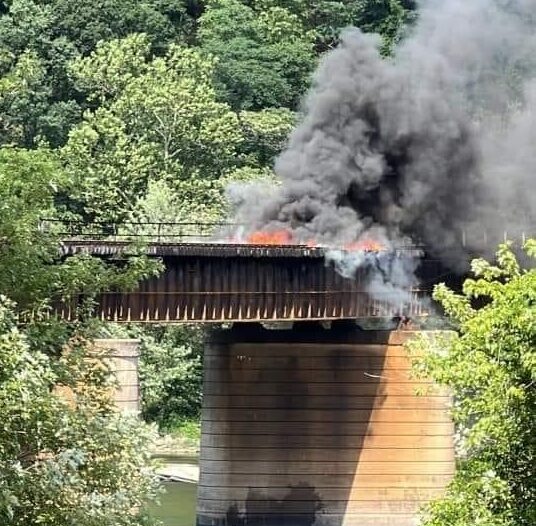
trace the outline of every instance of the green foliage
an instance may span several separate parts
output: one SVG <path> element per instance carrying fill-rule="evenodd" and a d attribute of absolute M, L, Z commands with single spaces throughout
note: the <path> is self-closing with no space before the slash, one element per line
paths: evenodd
<path fill-rule="evenodd" d="M 297 16 L 283 7 L 273 7 L 257 12 L 237 0 L 219 0 L 210 2 L 200 21 L 199 37 L 202 48 L 217 57 L 216 75 L 220 97 L 229 102 L 234 109 L 254 110 L 269 107 L 286 107 L 295 108 L 306 90 L 309 77 L 316 62 L 313 50 L 313 33 L 306 30 Z"/>
<path fill-rule="evenodd" d="M 174 422 L 185 418 L 199 417 L 201 400 L 202 356 L 202 328 L 162 328 L 150 331 L 146 331 L 141 335 L 142 339 L 140 366 L 140 379 L 142 390 L 142 409 L 143 415 L 147 420 L 156 422 L 164 428 L 171 427 Z"/>
<path fill-rule="evenodd" d="M 384 40 L 384 52 L 389 53 L 396 42 L 401 36 L 404 24 L 409 23 L 416 8 L 416 2 L 412 0 L 252 0 L 248 3 L 258 12 L 276 7 L 283 7 L 298 17 L 303 25 L 314 34 L 316 49 L 321 52 L 328 50 L 336 44 L 341 30 L 349 26 L 356 26 L 366 32 L 372 32 L 380 34 Z"/>
<path fill-rule="evenodd" d="M 237 157 L 243 165 L 233 169 L 216 179 L 191 177 L 185 180 L 176 181 L 163 179 L 149 179 L 145 193 L 138 197 L 128 216 L 129 220 L 137 223 L 180 222 L 192 222 L 213 223 L 221 221 L 228 216 L 230 207 L 227 192 L 231 185 L 238 182 L 242 183 L 263 181 L 275 183 L 274 173 L 267 167 L 271 165 L 275 156 L 281 151 L 294 122 L 294 115 L 288 110 L 267 109 L 260 112 L 242 112 L 239 116 L 243 140 L 238 149 Z M 177 233 L 177 228 L 173 226 L 161 226 L 160 233 L 163 237 Z M 190 232 L 183 226 L 183 234 L 196 234 L 199 230 L 193 226 Z M 149 226 L 146 233 L 152 232 Z"/>
<path fill-rule="evenodd" d="M 51 152 L 44 150 L 29 151 L 6 148 L 0 150 L 0 292 L 7 294 L 24 306 L 35 303 L 47 296 L 51 286 L 55 280 L 55 269 L 49 266 L 54 256 L 54 248 L 51 239 L 39 231 L 39 219 L 52 213 L 54 191 L 61 182 L 63 177 L 57 161 Z"/>
<path fill-rule="evenodd" d="M 193 28 L 192 20 L 188 8 L 188 2 L 184 0 L 143 0 L 135 2 L 128 0 L 103 0 L 97 3 L 91 0 L 48 0 L 54 15 L 54 34 L 65 38 L 74 43 L 81 54 L 86 55 L 94 49 L 98 42 L 121 38 L 133 33 L 146 33 L 157 48 L 164 48 L 166 44 L 178 38 L 184 38 Z"/>
<path fill-rule="evenodd" d="M 29 56 L 35 62 L 34 72 L 12 96 L 0 101 L 0 143 L 34 148 L 43 140 L 55 147 L 63 145 L 71 128 L 79 122 L 85 109 L 96 109 L 95 93 L 81 82 L 74 83 L 70 73 L 72 62 L 92 54 L 102 43 L 125 38 L 133 34 L 145 34 L 150 57 L 165 55 L 171 44 L 197 45 L 219 58 L 216 68 L 216 84 L 219 100 L 230 104 L 235 110 L 285 107 L 294 110 L 307 88 L 309 76 L 316 62 L 316 55 L 335 45 L 340 30 L 349 25 L 356 25 L 367 31 L 379 32 L 384 36 L 386 53 L 400 37 L 403 26 L 410 18 L 415 7 L 412 0 L 288 0 L 209 0 L 205 2 L 186 0 L 144 0 L 133 3 L 126 0 L 106 0 L 96 3 L 89 0 L 10 0 L 0 15 L 0 75 L 17 76 Z M 124 71 L 114 77 L 121 87 Z"/>
<path fill-rule="evenodd" d="M 259 168 L 272 165 L 275 158 L 284 148 L 288 137 L 294 127 L 296 119 L 294 114 L 287 109 L 283 108 L 277 109 L 273 108 L 269 108 L 256 112 L 244 111 L 239 114 L 239 117 L 243 132 L 244 139 L 240 148 L 240 153 L 243 157 L 245 165 Z"/>
<path fill-rule="evenodd" d="M 137 284 L 138 280 L 156 274 L 160 269 L 160 263 L 135 256 L 118 266 L 84 255 L 61 260 L 57 238 L 53 232 L 45 232 L 40 225 L 40 218 L 55 216 L 54 197 L 66 180 L 55 155 L 48 150 L 43 149 L 31 151 L 13 148 L 0 148 L 0 291 L 17 302 L 20 310 L 39 310 L 47 306 L 52 298 L 63 298 L 82 293 L 89 300 L 101 291 L 116 288 L 131 288 Z"/>
<path fill-rule="evenodd" d="M 70 134 L 69 141 L 61 152 L 65 167 L 70 179 L 70 188 L 67 206 L 68 210 L 80 210 L 85 218 L 113 221 L 122 219 L 137 195 L 143 194 L 150 174 L 153 168 L 149 145 L 131 143 L 124 121 L 105 108 L 100 108 L 95 112 L 87 115 L 87 120 L 76 127 Z"/>
<path fill-rule="evenodd" d="M 199 443 L 201 436 L 201 426 L 199 420 L 179 420 L 174 426 L 172 430 L 173 434 L 195 443 Z"/>
<path fill-rule="evenodd" d="M 176 185 L 172 186 L 164 181 L 150 181 L 147 192 L 143 197 L 139 198 L 129 216 L 130 219 L 136 222 L 175 222 L 194 223 L 190 228 L 182 227 L 182 234 L 196 235 L 200 232 L 195 223 L 215 223 L 221 221 L 226 217 L 227 205 L 225 194 L 226 179 L 215 180 L 191 178 Z M 161 227 L 161 235 L 178 235 L 177 226 Z"/>
<path fill-rule="evenodd" d="M 459 325 L 459 336 L 454 337 L 441 347 L 422 340 L 416 344 L 427 351 L 417 368 L 421 373 L 450 388 L 455 400 L 453 414 L 457 425 L 460 457 L 458 472 L 444 499 L 430 505 L 425 514 L 425 526 L 464 526 L 471 524 L 490 526 L 528 526 L 536 523 L 536 438 L 533 427 L 536 414 L 536 392 L 533 387 L 536 380 L 536 269 L 522 270 L 509 246 L 504 244 L 498 251 L 496 265 L 479 259 L 472 264 L 475 277 L 465 281 L 463 294 L 457 294 L 443 286 L 436 287 L 435 297 Z M 526 251 L 534 259 L 534 240 L 527 243 Z"/>
<path fill-rule="evenodd" d="M 0 148 L 0 291 L 20 301 L 16 308 L 0 297 L 0 442 L 0 518 L 2 524 L 25 526 L 29 524 L 132 525 L 148 524 L 144 511 L 146 501 L 154 492 L 154 481 L 147 470 L 148 459 L 147 450 L 148 431 L 135 422 L 123 419 L 113 413 L 111 401 L 105 391 L 110 385 L 110 374 L 99 359 L 88 362 L 85 342 L 78 337 L 65 346 L 73 330 L 51 321 L 29 324 L 24 335 L 15 325 L 13 311 L 38 313 L 47 308 L 52 300 L 83 294 L 89 302 L 99 291 L 131 287 L 159 270 L 159 264 L 138 256 L 116 265 L 86 256 L 61 259 L 57 236 L 41 228 L 40 217 L 55 215 L 55 199 L 65 182 L 66 178 L 55 153 L 47 149 Z M 69 394 L 70 403 L 56 393 L 60 384 Z"/>
<path fill-rule="evenodd" d="M 0 19 L 0 53 L 3 57 L 1 74 L 9 75 L 30 58 L 34 64 L 32 74 L 26 76 L 24 84 L 14 100 L 4 103 L 0 107 L 0 120 L 9 123 L 13 129 L 1 138 L 0 144 L 13 144 L 26 147 L 35 147 L 42 138 L 46 139 L 53 147 L 65 141 L 68 129 L 80 118 L 79 104 L 69 92 L 68 82 L 65 71 L 66 65 L 77 53 L 76 46 L 65 37 L 53 35 L 54 27 L 54 12 L 50 5 L 42 2 L 38 3 L 31 0 L 13 0 L 9 5 L 7 11 Z"/>
<path fill-rule="evenodd" d="M 79 56 L 85 56 L 93 51 L 99 42 L 124 37 L 132 33 L 145 33 L 154 53 L 162 53 L 171 42 L 190 40 L 195 26 L 193 17 L 196 13 L 187 0 L 146 0 L 133 3 L 127 0 L 105 0 L 97 3 L 89 0 L 48 0 L 41 2 L 30 0 L 13 0 L 6 6 L 6 11 L 0 18 L 0 74 L 5 74 L 16 67 L 24 57 L 30 55 L 39 65 L 41 74 L 33 77 L 26 87 L 8 107 L 4 107 L 0 100 L 0 126 L 4 126 L 3 120 L 16 127 L 17 134 L 2 135 L 1 144 L 12 143 L 20 146 L 33 147 L 43 138 L 53 146 L 60 146 L 66 141 L 68 131 L 81 119 L 83 108 L 89 104 L 77 93 L 69 75 L 69 64 Z"/>
<path fill-rule="evenodd" d="M 119 95 L 132 80 L 147 71 L 148 63 L 150 56 L 150 42 L 147 34 L 134 34 L 124 39 L 112 42 L 100 41 L 91 55 L 74 61 L 69 64 L 69 70 L 77 89 L 88 94 L 88 101 L 96 100 L 101 104 Z"/>
<path fill-rule="evenodd" d="M 62 141 L 65 134 L 63 127 L 67 128 L 78 119 L 79 108 L 75 101 L 50 101 L 51 87 L 47 85 L 47 72 L 44 62 L 32 51 L 26 51 L 16 59 L 4 54 L 4 74 L 0 79 L 0 119 L 1 143 L 31 147 L 36 145 L 41 139 L 47 138 L 52 145 Z"/>
<path fill-rule="evenodd" d="M 356 26 L 361 28 L 363 31 L 376 33 L 381 35 L 384 41 L 383 52 L 389 54 L 402 35 L 402 31 L 405 25 L 411 18 L 411 12 L 415 7 L 414 2 L 406 2 L 399 0 L 365 0 L 361 2 L 357 2 L 355 7 L 351 11 L 352 20 Z"/>
<path fill-rule="evenodd" d="M 202 326 L 155 326 L 151 327 L 107 325 L 105 332 L 106 337 L 137 338 L 141 339 L 140 356 L 140 378 L 142 406 L 142 414 L 146 420 L 158 423 L 159 427 L 168 430 L 185 427 L 191 430 L 192 425 L 183 422 L 192 422 L 200 416 L 201 400 L 202 360 L 204 331 Z"/>
<path fill-rule="evenodd" d="M 232 165 L 236 149 L 242 140 L 237 117 L 226 104 L 217 102 L 212 84 L 214 61 L 191 49 L 172 45 L 164 58 L 147 59 L 148 43 L 144 36 L 134 35 L 122 41 L 114 41 L 101 45 L 93 55 L 72 65 L 72 71 L 80 85 L 88 86 L 93 89 L 93 97 L 100 99 L 103 105 L 96 111 L 87 113 L 83 122 L 71 132 L 69 140 L 62 153 L 68 172 L 72 179 L 73 197 L 82 202 L 86 216 L 109 220 L 119 220 L 132 208 L 137 198 L 146 193 L 150 179 L 167 181 L 179 193 L 190 193 L 191 186 L 208 185 Z M 210 198 L 200 190 L 195 192 L 196 203 Z"/>
<path fill-rule="evenodd" d="M 104 394 L 109 386 L 109 374 L 103 362 L 95 357 L 89 358 L 83 340 L 71 340 L 69 350 L 64 349 L 64 358 L 58 362 L 35 348 L 31 349 L 25 336 L 16 328 L 12 306 L 2 297 L 0 301 L 0 435 L 0 521 L 7 526 L 26 526 L 30 524 L 76 524 L 82 526 L 136 526 L 150 523 L 145 511 L 148 500 L 156 494 L 156 481 L 146 467 L 150 459 L 146 443 L 152 432 L 137 420 L 120 416 L 112 410 L 109 398 Z"/>
<path fill-rule="evenodd" d="M 341 28 L 353 22 L 369 31 L 381 31 L 391 43 L 411 7 L 401 0 L 351 1 L 209 0 L 204 4 L 187 0 L 146 0 L 133 4 L 124 0 L 94 3 L 87 0 L 13 0 L 6 4 L 0 18 L 0 143 L 35 148 L 45 143 L 54 149 L 68 143 L 60 152 L 71 182 L 60 197 L 69 212 L 113 222 L 127 217 L 145 196 L 152 182 L 164 181 L 180 202 L 181 217 L 199 209 L 198 219 L 219 219 L 227 206 L 222 185 L 238 171 L 266 171 L 283 145 L 291 127 L 292 115 L 307 87 L 317 54 L 333 45 Z"/>

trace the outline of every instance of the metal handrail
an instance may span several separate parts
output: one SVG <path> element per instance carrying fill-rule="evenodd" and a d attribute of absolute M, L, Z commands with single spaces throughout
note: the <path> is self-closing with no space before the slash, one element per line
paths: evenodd
<path fill-rule="evenodd" d="M 174 242 L 183 240 L 206 239 L 213 237 L 217 232 L 235 228 L 240 225 L 224 222 L 173 222 L 127 221 L 119 223 L 115 222 L 74 220 L 70 219 L 42 218 L 39 223 L 39 228 L 41 232 L 53 233 L 65 240 L 96 239 L 121 240 L 134 240 L 161 241 L 165 240 Z"/>
<path fill-rule="evenodd" d="M 40 223 L 76 224 L 89 225 L 96 225 L 109 226 L 114 225 L 118 226 L 131 225 L 159 225 L 182 226 L 240 226 L 239 224 L 227 222 L 152 222 L 132 221 L 126 221 L 121 223 L 104 221 L 98 221 L 68 220 L 49 218 L 40 218 Z"/>
<path fill-rule="evenodd" d="M 66 240 L 91 239 L 165 241 L 175 242 L 183 240 L 191 241 L 195 239 L 206 240 L 222 234 L 229 233 L 241 227 L 245 227 L 245 224 L 222 221 L 216 222 L 175 222 L 163 221 L 159 222 L 141 221 L 110 222 L 101 220 L 89 221 L 70 219 L 42 218 L 39 223 L 39 229 L 43 232 L 49 232 L 53 229 L 55 234 Z M 526 232 L 505 232 L 500 236 L 492 236 L 483 228 L 477 235 L 482 237 L 480 242 L 487 246 L 490 242 L 493 246 L 510 239 L 523 243 L 531 236 Z M 460 246 L 467 247 L 471 245 L 470 240 L 475 240 L 475 234 L 463 229 L 459 231 Z M 54 230 L 56 224 L 59 228 Z"/>

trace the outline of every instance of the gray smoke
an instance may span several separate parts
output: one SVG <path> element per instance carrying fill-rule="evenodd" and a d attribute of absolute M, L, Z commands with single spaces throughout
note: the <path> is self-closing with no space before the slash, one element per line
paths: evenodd
<path fill-rule="evenodd" d="M 422 3 L 418 22 L 390 60 L 379 56 L 380 38 L 352 29 L 345 31 L 339 47 L 324 58 L 314 77 L 300 123 L 274 166 L 282 185 L 268 193 L 248 187 L 234 188 L 231 193 L 236 205 L 236 221 L 247 225 L 249 230 L 289 229 L 296 242 L 316 241 L 334 247 L 372 235 L 386 240 L 388 248 L 410 244 L 423 247 L 456 271 L 462 269 L 471 255 L 483 254 L 508 232 L 513 236 L 529 230 L 534 220 L 536 149 L 536 85 L 533 80 L 536 69 L 536 0 L 429 0 Z"/>
<path fill-rule="evenodd" d="M 395 250 L 387 250 L 378 252 L 368 251 L 346 251 L 341 249 L 331 248 L 326 251 L 326 263 L 332 263 L 339 274 L 350 279 L 354 278 L 358 270 L 365 270 L 365 290 L 375 299 L 379 301 L 378 307 L 380 314 L 385 305 L 387 312 L 392 312 L 392 305 L 400 309 L 399 314 L 404 314 L 404 307 L 413 301 L 414 288 L 418 285 L 415 275 L 418 265 L 418 260 L 415 255 Z"/>

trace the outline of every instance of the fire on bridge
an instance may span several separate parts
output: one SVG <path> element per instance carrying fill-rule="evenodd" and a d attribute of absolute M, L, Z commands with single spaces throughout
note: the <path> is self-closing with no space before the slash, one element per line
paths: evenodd
<path fill-rule="evenodd" d="M 158 277 L 145 280 L 133 291 L 110 291 L 98 296 L 97 314 L 103 319 L 118 322 L 172 323 L 198 322 L 332 320 L 366 318 L 421 317 L 427 314 L 425 298 L 429 295 L 429 290 L 417 289 L 408 291 L 410 301 L 400 305 L 393 303 L 392 298 L 372 297 L 364 291 L 366 270 L 358 271 L 352 280 L 341 276 L 325 257 L 325 248 L 300 245 L 266 245 L 194 242 L 152 243 L 146 246 L 148 256 L 161 258 L 165 266 L 164 272 Z M 64 256 L 85 253 L 103 258 L 116 260 L 127 255 L 129 243 L 120 241 L 71 240 L 63 243 Z M 73 298 L 71 304 L 58 307 L 58 314 L 66 320 L 74 319 L 79 298 Z M 392 257 L 406 257 L 402 251 Z"/>

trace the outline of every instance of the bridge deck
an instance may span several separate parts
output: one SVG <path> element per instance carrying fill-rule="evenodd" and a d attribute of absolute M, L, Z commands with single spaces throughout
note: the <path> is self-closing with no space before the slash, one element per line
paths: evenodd
<path fill-rule="evenodd" d="M 161 257 L 166 268 L 160 276 L 141 282 L 137 289 L 129 292 L 107 292 L 98 298 L 98 314 L 102 319 L 119 322 L 172 323 L 201 322 L 326 320 L 368 318 L 390 318 L 404 314 L 412 318 L 428 314 L 423 301 L 429 291 L 418 289 L 407 291 L 410 299 L 406 304 L 398 303 L 388 296 L 370 296 L 366 291 L 367 270 L 358 271 L 355 279 L 346 279 L 325 259 L 326 249 L 294 245 L 277 246 L 210 243 L 153 243 L 144 248 L 150 257 Z M 130 252 L 127 242 L 87 241 L 67 241 L 62 248 L 64 255 L 87 253 L 105 258 L 121 258 Z M 79 297 L 70 304 L 59 308 L 58 313 L 66 319 L 74 318 Z M 401 253 L 391 257 L 406 257 Z"/>

